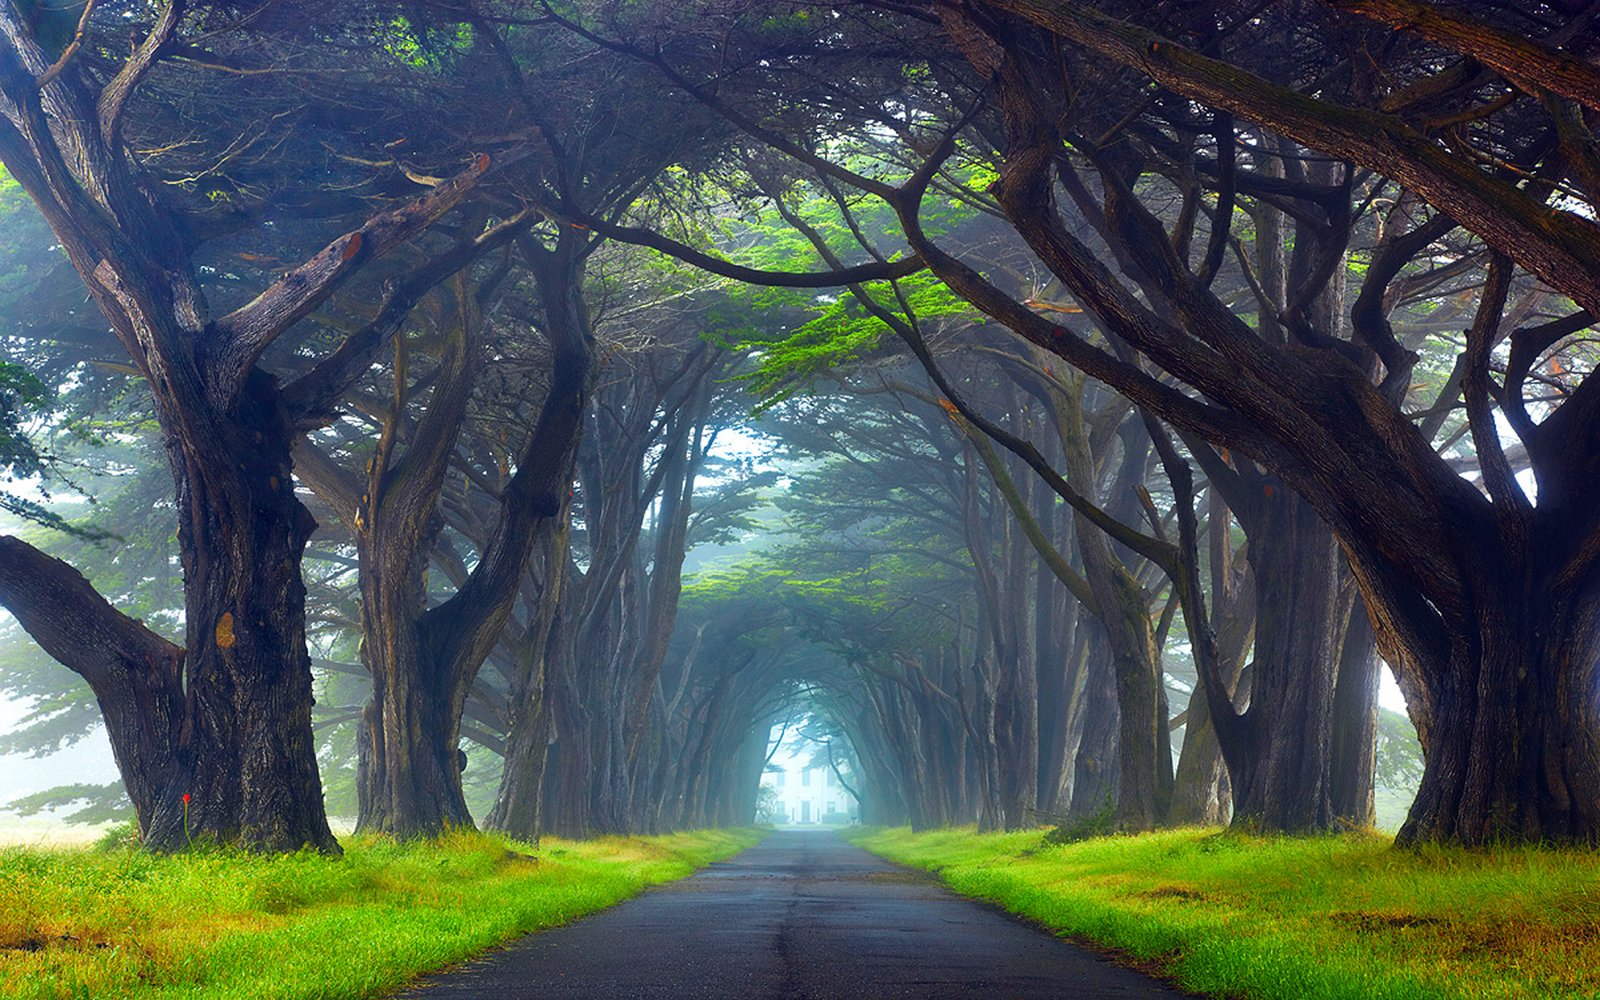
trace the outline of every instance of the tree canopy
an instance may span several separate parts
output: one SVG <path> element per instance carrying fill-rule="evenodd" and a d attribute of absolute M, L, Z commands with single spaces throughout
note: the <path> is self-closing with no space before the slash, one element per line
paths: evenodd
<path fill-rule="evenodd" d="M 104 0 L 59 9 L 12 1 L 0 6 L 0 456 L 10 476 L 0 508 L 35 525 L 0 538 L 0 604 L 77 685 L 18 652 L 7 688 L 38 700 L 23 742 L 49 746 L 104 721 L 146 844 L 176 850 L 198 837 L 264 849 L 338 848 L 327 824 L 323 770 L 353 790 L 361 827 L 410 837 L 474 822 L 469 785 L 490 825 L 521 832 L 629 831 L 738 820 L 753 811 L 772 726 L 808 717 L 846 744 L 867 812 L 924 825 L 1105 821 L 1126 829 L 1205 821 L 1301 832 L 1371 825 L 1375 780 L 1404 781 L 1403 734 L 1377 707 L 1380 675 L 1393 671 L 1423 755 L 1403 840 L 1597 842 L 1600 827 L 1600 396 L 1591 331 L 1600 308 L 1596 34 L 1587 4 L 1397 0 L 1146 3 L 1013 0 L 362 3 Z M 61 488 L 95 496 L 89 509 L 53 502 Z"/>

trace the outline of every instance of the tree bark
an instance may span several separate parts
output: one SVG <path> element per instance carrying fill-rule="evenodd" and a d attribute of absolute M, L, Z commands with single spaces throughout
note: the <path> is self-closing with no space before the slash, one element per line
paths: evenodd
<path fill-rule="evenodd" d="M 113 753 L 136 813 L 141 839 L 146 838 L 156 818 L 176 814 L 181 822 L 183 783 L 179 778 L 179 743 L 187 708 L 182 685 L 183 650 L 112 608 L 74 568 L 11 536 L 0 536 L 0 600 L 28 633 L 55 659 L 77 672 L 89 683 L 104 718 Z"/>
<path fill-rule="evenodd" d="M 312 681 L 305 639 L 305 594 L 300 559 L 316 522 L 294 495 L 290 449 L 296 434 L 271 376 L 256 370 L 248 379 L 229 420 L 217 422 L 205 436 L 167 433 L 169 457 L 178 480 L 179 545 L 185 575 L 188 721 L 180 745 L 179 791 L 192 795 L 187 818 L 170 809 L 153 816 L 146 843 L 157 850 L 179 849 L 196 836 L 267 850 L 339 850 L 326 821 L 311 729 Z"/>
<path fill-rule="evenodd" d="M 495 805 L 484 825 L 526 839 L 536 839 L 542 831 L 543 785 L 552 730 L 551 710 L 547 696 L 549 656 L 557 644 L 567 565 L 570 555 L 570 496 L 555 530 L 547 536 L 541 561 L 542 579 L 538 594 L 538 608 L 530 638 L 524 643 L 510 695 L 511 718 L 501 779 Z"/>
<path fill-rule="evenodd" d="M 1337 826 L 1355 829 L 1370 829 L 1376 822 L 1374 793 L 1381 662 L 1377 657 L 1374 636 L 1364 603 L 1357 597 L 1349 614 L 1341 648 L 1332 719 L 1332 808 Z"/>
<path fill-rule="evenodd" d="M 1399 834 L 1399 842 L 1447 841 L 1487 847 L 1502 842 L 1563 843 L 1600 846 L 1600 711 L 1594 693 L 1600 680 L 1600 582 L 1592 572 L 1570 583 L 1550 572 L 1564 551 L 1562 545 L 1529 546 L 1523 559 L 1477 578 L 1477 605 L 1471 628 L 1458 630 L 1451 638 L 1448 666 L 1428 692 L 1429 708 L 1412 714 L 1424 730 L 1425 770 L 1416 800 Z"/>
<path fill-rule="evenodd" d="M 1081 735 L 1075 752 L 1068 818 L 1083 819 L 1099 816 L 1115 806 L 1119 789 L 1120 724 L 1115 672 L 1103 636 L 1091 637 Z M 1098 633 L 1102 628 L 1096 623 L 1092 626 Z"/>
<path fill-rule="evenodd" d="M 1263 498 L 1247 554 L 1255 576 L 1256 636 L 1250 707 L 1244 717 L 1249 730 L 1248 749 L 1225 747 L 1234 794 L 1234 823 L 1248 827 L 1293 832 L 1329 829 L 1336 819 L 1332 802 L 1333 706 L 1341 640 L 1348 615 L 1339 589 L 1340 556 L 1331 533 L 1308 503 L 1292 491 L 1268 484 L 1274 495 Z"/>

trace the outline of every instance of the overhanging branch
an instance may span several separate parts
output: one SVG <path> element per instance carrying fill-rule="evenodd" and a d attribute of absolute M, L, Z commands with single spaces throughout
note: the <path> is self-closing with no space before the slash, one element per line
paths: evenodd
<path fill-rule="evenodd" d="M 491 166 L 490 156 L 480 154 L 471 167 L 403 206 L 375 215 L 354 231 L 338 237 L 318 253 L 282 277 L 252 301 L 215 322 L 212 332 L 211 367 L 208 389 L 212 404 L 223 411 L 231 404 L 260 355 L 280 334 L 321 305 L 341 284 L 367 263 L 427 229 L 476 188 Z M 519 148 L 499 157 L 498 167 L 519 159 L 525 151 Z"/>

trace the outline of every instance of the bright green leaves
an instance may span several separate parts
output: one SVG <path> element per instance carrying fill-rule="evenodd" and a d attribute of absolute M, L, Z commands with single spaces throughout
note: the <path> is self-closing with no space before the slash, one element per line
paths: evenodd
<path fill-rule="evenodd" d="M 451 66 L 455 58 L 471 49 L 474 43 L 473 29 L 466 23 L 431 25 L 424 20 L 397 16 L 378 26 L 376 32 L 378 45 L 396 60 L 413 68 L 436 73 L 445 71 Z"/>
<path fill-rule="evenodd" d="M 793 318 L 775 330 L 770 322 L 732 345 L 749 353 L 756 364 L 746 377 L 762 411 L 811 387 L 818 377 L 870 357 L 890 332 L 881 315 L 886 313 L 905 323 L 939 321 L 977 322 L 978 313 L 925 270 L 894 282 L 883 281 L 823 292 L 776 288 L 734 289 L 730 295 L 746 298 L 756 314 Z M 740 227 L 739 242 L 756 241 L 752 266 L 781 271 L 807 271 L 830 266 L 816 243 L 820 241 L 834 261 L 856 264 L 866 256 L 863 238 L 877 255 L 893 259 L 903 253 L 903 237 L 891 208 L 875 199 L 842 200 L 816 188 L 795 184 L 786 195 L 788 220 L 773 206 Z M 930 196 L 924 205 L 923 224 L 931 233 L 945 234 L 971 221 L 978 214 L 971 204 L 951 196 Z"/>

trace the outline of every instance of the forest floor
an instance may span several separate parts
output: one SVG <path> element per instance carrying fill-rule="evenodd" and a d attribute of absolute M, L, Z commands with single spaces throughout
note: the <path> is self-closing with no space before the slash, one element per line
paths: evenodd
<path fill-rule="evenodd" d="M 273 857 L 226 851 L 196 851 L 175 857 L 156 857 L 123 846 L 108 850 L 0 848 L 0 998 L 282 998 L 365 998 L 395 988 L 420 973 L 464 959 L 527 932 L 563 923 L 633 896 L 649 885 L 681 877 L 757 843 L 761 831 L 723 830 L 639 838 L 604 838 L 577 842 L 545 838 L 538 847 L 475 832 L 460 832 L 436 842 L 400 842 L 368 837 L 347 838 L 339 860 L 308 853 Z"/>
<path fill-rule="evenodd" d="M 894 861 L 934 871 L 956 892 L 993 902 L 1063 935 L 1095 944 L 1202 995 L 1263 1000 L 1600 997 L 1600 852 L 1520 848 L 1482 852 L 1434 847 L 1401 850 L 1379 835 L 1268 838 L 1194 829 L 1094 839 L 1060 846 L 1046 846 L 1043 831 L 979 835 L 969 829 L 929 831 L 851 830 L 846 839 Z"/>

